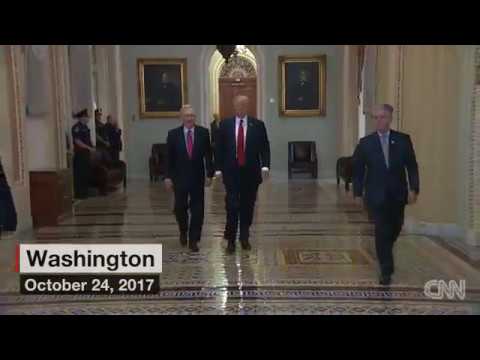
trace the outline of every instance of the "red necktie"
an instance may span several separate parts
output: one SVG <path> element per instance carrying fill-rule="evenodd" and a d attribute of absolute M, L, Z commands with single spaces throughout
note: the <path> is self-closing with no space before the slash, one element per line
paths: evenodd
<path fill-rule="evenodd" d="M 239 129 L 238 127 L 237 146 L 237 153 L 238 165 L 241 167 L 245 165 L 245 161 L 244 140 L 244 135 L 243 120 L 240 120 Z"/>
<path fill-rule="evenodd" d="M 187 149 L 188 155 L 190 159 L 192 158 L 193 146 L 192 131 L 190 128 L 187 133 Z"/>

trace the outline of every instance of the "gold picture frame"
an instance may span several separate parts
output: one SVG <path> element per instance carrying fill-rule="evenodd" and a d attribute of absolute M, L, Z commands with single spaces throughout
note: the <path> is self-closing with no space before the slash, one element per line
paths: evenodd
<path fill-rule="evenodd" d="M 187 71 L 187 58 L 139 58 L 137 62 L 138 75 L 140 118 L 171 118 L 178 117 L 182 106 L 188 102 Z"/>
<path fill-rule="evenodd" d="M 327 67 L 326 55 L 310 55 L 306 56 L 279 56 L 279 108 L 280 116 L 287 117 L 321 117 L 326 116 L 326 65 Z"/>

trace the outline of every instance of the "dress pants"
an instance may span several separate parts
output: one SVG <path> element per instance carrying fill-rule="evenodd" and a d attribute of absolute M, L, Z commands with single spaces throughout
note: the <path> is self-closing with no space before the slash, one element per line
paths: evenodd
<path fill-rule="evenodd" d="M 243 168 L 239 168 L 236 172 L 236 176 L 232 176 L 226 185 L 226 209 L 227 215 L 226 236 L 228 240 L 235 241 L 238 230 L 240 226 L 240 241 L 248 241 L 249 237 L 249 230 L 253 220 L 254 210 L 259 184 L 251 181 L 252 175 Z"/>
<path fill-rule="evenodd" d="M 387 200 L 383 205 L 370 209 L 375 225 L 375 244 L 377 257 L 382 275 L 391 276 L 394 271 L 394 266 L 393 247 L 402 229 L 404 221 L 404 213 L 405 205 L 394 200 Z"/>
<path fill-rule="evenodd" d="M 201 238 L 201 234 L 204 220 L 204 186 L 196 184 L 189 187 L 174 187 L 174 195 L 175 199 L 174 210 L 179 229 L 181 233 L 188 234 L 190 242 L 199 242 Z M 190 220 L 188 211 L 190 208 Z"/>
<path fill-rule="evenodd" d="M 89 185 L 91 178 L 91 158 L 90 151 L 82 149 L 83 150 L 76 150 L 74 156 L 73 162 L 74 188 L 74 192 L 75 198 L 84 198 L 88 197 L 88 193 Z"/>
<path fill-rule="evenodd" d="M 120 152 L 119 150 L 113 149 L 109 149 L 109 152 L 112 162 L 118 162 L 120 159 L 120 155 L 119 157 Z"/>

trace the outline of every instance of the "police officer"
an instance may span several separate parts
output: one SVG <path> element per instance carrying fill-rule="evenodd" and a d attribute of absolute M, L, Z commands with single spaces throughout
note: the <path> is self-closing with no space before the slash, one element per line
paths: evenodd
<path fill-rule="evenodd" d="M 75 198 L 80 199 L 84 199 L 88 197 L 88 189 L 91 176 L 91 155 L 95 150 L 93 147 L 91 140 L 90 130 L 87 124 L 89 120 L 88 111 L 89 110 L 85 109 L 73 116 L 78 119 L 77 123 L 72 127 L 72 137 L 74 145 L 74 157 L 73 161 L 74 169 L 74 184 Z"/>
<path fill-rule="evenodd" d="M 96 109 L 95 112 L 95 122 L 96 138 L 96 142 L 97 148 L 102 149 L 106 149 L 107 151 L 110 147 L 110 144 L 108 140 L 108 137 L 105 125 L 102 121 L 102 110 L 100 109 Z"/>
<path fill-rule="evenodd" d="M 112 161 L 117 162 L 119 161 L 119 153 L 123 150 L 122 137 L 122 130 L 118 126 L 117 122 L 111 115 L 107 115 L 107 122 L 104 129 L 106 137 L 110 145 L 109 150 L 111 157 Z"/>

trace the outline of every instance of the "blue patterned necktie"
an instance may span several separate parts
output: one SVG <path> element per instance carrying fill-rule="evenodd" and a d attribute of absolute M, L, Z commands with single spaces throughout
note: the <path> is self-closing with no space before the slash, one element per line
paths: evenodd
<path fill-rule="evenodd" d="M 384 154 L 385 162 L 388 169 L 389 166 L 389 148 L 388 137 L 388 133 L 383 133 L 385 134 L 381 134 L 381 141 L 382 149 Z"/>

